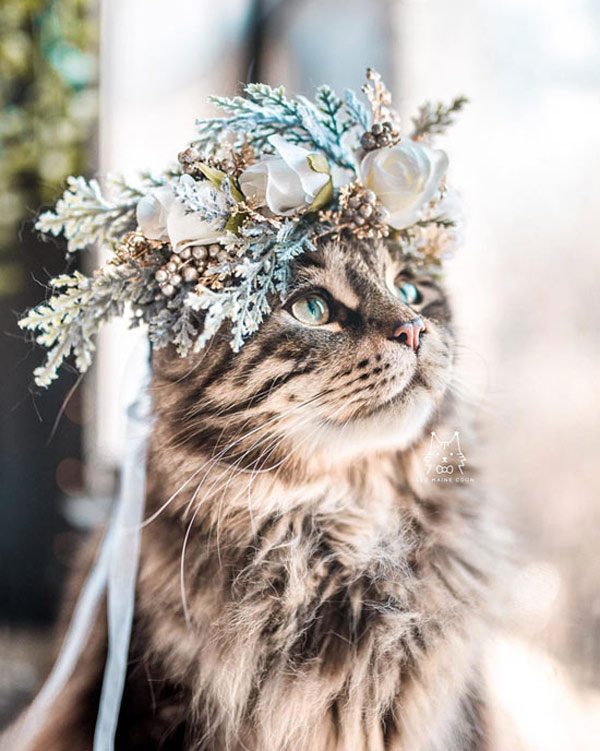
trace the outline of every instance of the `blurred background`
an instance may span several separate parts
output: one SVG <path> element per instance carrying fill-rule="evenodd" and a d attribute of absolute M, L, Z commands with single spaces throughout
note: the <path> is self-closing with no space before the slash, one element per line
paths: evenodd
<path fill-rule="evenodd" d="M 0 411 L 0 724 L 6 723 L 39 686 L 52 654 L 51 642 L 61 588 L 84 532 L 102 523 L 116 490 L 122 426 L 118 400 L 130 336 L 117 325 L 101 337 L 97 367 L 81 383 L 73 371 L 45 393 L 33 388 L 31 373 L 43 354 L 25 342 L 16 325 L 17 314 L 41 300 L 48 277 L 64 269 L 61 243 L 42 243 L 32 230 L 36 211 L 56 200 L 68 175 L 162 168 L 193 138 L 195 117 L 210 113 L 204 100 L 209 93 L 235 94 L 244 81 L 261 80 L 309 95 L 324 81 L 339 89 L 360 87 L 367 64 L 381 71 L 407 124 L 424 99 L 447 100 L 466 93 L 472 102 L 440 144 L 451 156 L 451 181 L 462 191 L 470 215 L 465 245 L 449 272 L 468 358 L 467 369 L 489 427 L 487 484 L 502 499 L 521 551 L 511 583 L 506 630 L 490 651 L 488 673 L 500 715 L 498 726 L 506 751 L 589 751 L 600 747 L 600 451 L 600 247 L 596 213 L 600 200 L 600 7 L 595 0 L 349 0 L 228 0 L 2 0 L 0 7 L 0 362 L 3 366 Z"/>

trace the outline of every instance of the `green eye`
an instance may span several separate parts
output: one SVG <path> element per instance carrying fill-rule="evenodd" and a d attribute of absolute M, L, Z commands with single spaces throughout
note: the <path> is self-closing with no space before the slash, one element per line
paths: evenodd
<path fill-rule="evenodd" d="M 328 322 L 330 318 L 330 311 L 327 303 L 320 295 L 309 295 L 294 302 L 291 308 L 291 313 L 297 320 L 306 325 L 313 326 L 317 326 L 322 325 Z"/>
<path fill-rule="evenodd" d="M 415 285 L 409 282 L 404 282 L 396 286 L 399 296 L 405 304 L 410 305 L 418 303 L 420 299 L 420 295 Z"/>

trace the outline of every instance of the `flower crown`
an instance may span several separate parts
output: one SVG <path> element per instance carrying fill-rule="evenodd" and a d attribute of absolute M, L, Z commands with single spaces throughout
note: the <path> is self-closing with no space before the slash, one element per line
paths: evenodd
<path fill-rule="evenodd" d="M 350 89 L 342 100 L 327 86 L 319 87 L 314 102 L 302 97 L 288 99 L 283 89 L 255 83 L 245 86 L 244 97 L 210 98 L 227 116 L 197 121 L 197 138 L 178 158 L 178 165 L 158 176 L 144 173 L 134 185 L 115 175 L 107 178 L 104 194 L 97 180 L 71 177 L 54 210 L 41 214 L 35 227 L 43 233 L 67 237 L 67 257 L 93 244 L 110 251 L 112 257 L 89 277 L 77 271 L 50 280 L 52 295 L 18 322 L 21 328 L 36 332 L 36 341 L 49 349 L 46 362 L 33 372 L 39 386 L 50 385 L 63 361 L 72 354 L 77 368 L 82 374 L 90 366 L 98 327 L 111 318 L 128 314 L 131 326 L 147 323 L 149 339 L 157 349 L 173 343 L 181 357 L 202 349 L 228 320 L 232 349 L 237 352 L 270 312 L 274 296 L 285 297 L 292 261 L 301 254 L 314 251 L 320 238 L 384 239 L 416 264 L 437 267 L 456 241 L 456 216 L 445 180 L 448 161 L 445 153 L 432 147 L 428 141 L 452 123 L 452 117 L 467 101 L 460 96 L 448 106 L 425 104 L 413 120 L 412 133 L 401 137 L 398 117 L 391 107 L 391 96 L 377 73 L 369 68 L 364 88 L 369 107 Z"/>

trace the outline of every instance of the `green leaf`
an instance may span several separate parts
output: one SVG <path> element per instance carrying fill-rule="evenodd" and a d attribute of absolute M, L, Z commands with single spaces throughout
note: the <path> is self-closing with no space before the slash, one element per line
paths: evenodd
<path fill-rule="evenodd" d="M 314 172 L 321 173 L 325 173 L 329 174 L 330 170 L 329 165 L 326 158 L 321 154 L 316 153 L 312 153 L 307 156 L 307 161 L 310 167 Z"/>
<path fill-rule="evenodd" d="M 312 212 L 317 211 L 332 202 L 334 196 L 333 183 L 331 176 L 326 184 L 321 188 L 308 208 L 308 211 Z"/>
<path fill-rule="evenodd" d="M 237 185 L 232 181 L 230 181 L 230 186 L 231 194 L 237 202 L 244 202 L 244 197 Z"/>
<path fill-rule="evenodd" d="M 211 183 L 214 186 L 218 189 L 220 189 L 224 180 L 227 176 L 227 173 L 223 171 L 203 163 L 198 163 L 198 168 Z M 231 193 L 234 199 L 239 202 L 243 202 L 244 196 L 232 179 L 230 182 Z"/>
<path fill-rule="evenodd" d="M 224 226 L 225 230 L 233 233 L 238 234 L 239 229 L 244 219 L 244 214 L 241 212 L 233 214 L 232 213 Z"/>
<path fill-rule="evenodd" d="M 214 168 L 204 163 L 198 163 L 197 166 L 198 168 L 204 175 L 217 189 L 221 188 L 222 183 L 226 176 L 225 172 L 216 168 Z"/>
<path fill-rule="evenodd" d="M 317 211 L 322 208 L 333 200 L 333 183 L 331 178 L 329 165 L 326 158 L 322 154 L 316 153 L 311 153 L 306 158 L 310 168 L 317 173 L 330 175 L 329 179 L 325 184 L 318 192 L 314 199 L 308 208 L 308 211 Z"/>

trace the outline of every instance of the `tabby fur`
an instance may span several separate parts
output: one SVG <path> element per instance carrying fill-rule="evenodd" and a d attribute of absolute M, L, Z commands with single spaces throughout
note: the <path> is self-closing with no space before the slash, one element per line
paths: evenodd
<path fill-rule="evenodd" d="M 295 321 L 284 302 L 237 355 L 230 351 L 225 331 L 202 354 L 182 360 L 172 352 L 154 354 L 153 402 L 157 420 L 151 442 L 148 474 L 147 523 L 144 528 L 130 664 L 117 739 L 116 749 L 187 751 L 478 751 L 490 748 L 480 659 L 491 629 L 499 539 L 477 468 L 477 447 L 468 408 L 457 395 L 456 342 L 448 298 L 434 275 L 412 272 L 382 244 L 355 241 L 325 243 L 296 262 L 289 300 L 315 288 L 328 296 L 335 322 L 315 328 Z M 32 751 L 90 751 L 107 638 L 102 616 L 76 672 L 32 747 Z M 460 431 L 469 482 L 436 483 L 426 476 L 424 460 L 433 430 L 442 437 Z M 418 314 L 426 326 L 417 353 L 393 332 Z M 394 291 L 398 276 L 412 280 L 422 295 L 421 303 L 407 306 Z"/>

